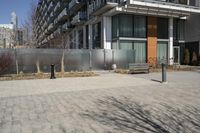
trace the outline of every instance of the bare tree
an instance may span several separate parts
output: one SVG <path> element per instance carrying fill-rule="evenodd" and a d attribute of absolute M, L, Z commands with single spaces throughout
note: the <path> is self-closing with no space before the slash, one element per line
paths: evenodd
<path fill-rule="evenodd" d="M 36 35 L 35 37 L 36 33 L 35 34 L 34 29 L 36 26 L 36 19 L 35 21 L 36 16 L 37 2 L 39 0 L 31 0 L 30 4 L 30 8 L 28 12 L 27 11 L 27 16 L 22 25 L 24 29 L 25 28 L 27 32 L 27 44 L 31 47 L 35 47 L 36 43 Z"/>

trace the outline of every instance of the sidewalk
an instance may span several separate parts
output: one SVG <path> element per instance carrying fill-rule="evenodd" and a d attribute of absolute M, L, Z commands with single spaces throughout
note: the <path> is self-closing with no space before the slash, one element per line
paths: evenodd
<path fill-rule="evenodd" d="M 168 84 L 163 84 L 150 80 L 153 79 L 160 79 L 160 73 L 141 74 L 131 75 L 125 75 L 109 73 L 105 73 L 97 77 L 75 78 L 67 78 L 52 80 L 48 79 L 40 80 L 8 81 L 0 82 L 0 133 L 100 133 L 131 132 L 135 132 L 134 130 L 127 127 L 116 129 L 115 121 L 118 117 L 117 114 L 124 114 L 123 117 L 133 120 L 131 115 L 127 114 L 118 108 L 114 108 L 115 103 L 110 102 L 107 98 L 112 98 L 117 99 L 118 103 L 122 103 L 124 109 L 130 108 L 132 104 L 136 103 L 143 106 L 147 105 L 152 109 L 161 110 L 160 106 L 166 104 L 174 108 L 180 108 L 183 106 L 191 106 L 200 109 L 200 81 L 199 83 L 200 74 L 193 72 L 170 72 L 168 75 Z M 99 115 L 101 119 L 91 119 L 85 116 L 86 114 L 94 118 Z M 117 121 L 118 127 L 122 126 L 123 123 Z M 107 120 L 108 116 L 115 119 Z M 101 110 L 105 111 L 101 114 L 99 111 Z M 109 122 L 106 124 L 101 121 Z M 134 123 L 129 123 L 133 126 Z"/>

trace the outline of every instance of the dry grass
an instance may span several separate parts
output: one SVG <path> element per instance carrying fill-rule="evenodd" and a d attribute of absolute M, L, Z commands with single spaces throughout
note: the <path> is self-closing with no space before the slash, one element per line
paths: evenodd
<path fill-rule="evenodd" d="M 26 73 L 15 74 L 4 75 L 0 77 L 0 81 L 15 80 L 23 80 L 38 79 L 49 79 L 51 75 L 50 73 L 44 73 L 40 72 L 42 73 L 35 73 L 27 74 L 29 73 L 24 74 Z M 98 76 L 97 74 L 91 71 L 85 71 L 83 72 L 63 72 L 65 73 L 57 72 L 55 74 L 56 78 L 74 77 L 85 77 Z"/>
<path fill-rule="evenodd" d="M 193 71 L 200 70 L 200 67 L 186 66 L 181 66 L 183 67 L 179 66 L 174 66 L 176 65 L 172 66 L 168 66 L 167 70 L 168 72 L 179 71 Z M 150 71 L 150 73 L 155 72 L 162 72 L 162 70 L 161 66 L 156 66 L 158 67 L 150 67 L 149 73 Z M 113 72 L 117 73 L 122 74 L 129 74 L 129 70 L 127 69 L 117 69 Z"/>

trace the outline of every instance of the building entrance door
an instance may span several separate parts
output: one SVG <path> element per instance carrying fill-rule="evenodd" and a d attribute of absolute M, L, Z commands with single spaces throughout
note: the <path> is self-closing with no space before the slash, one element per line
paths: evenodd
<path fill-rule="evenodd" d="M 180 64 L 180 47 L 178 46 L 174 46 L 174 64 Z"/>

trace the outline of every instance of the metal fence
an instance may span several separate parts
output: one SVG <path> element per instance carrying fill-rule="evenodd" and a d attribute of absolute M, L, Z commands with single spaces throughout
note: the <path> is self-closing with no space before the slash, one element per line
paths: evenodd
<path fill-rule="evenodd" d="M 112 68 L 112 64 L 116 64 L 118 69 L 119 68 L 128 68 L 128 64 L 130 63 L 134 63 L 135 61 L 135 51 L 133 50 L 109 50 L 101 49 L 95 50 L 63 49 L 0 49 L 0 56 L 3 54 L 9 54 L 12 58 L 12 66 L 8 69 L 6 73 L 17 73 L 21 72 L 26 73 L 35 73 L 39 71 L 44 72 L 50 72 L 50 65 L 55 63 L 55 68 L 57 73 L 63 70 L 67 72 L 68 71 L 80 71 L 97 70 L 106 69 L 108 70 Z"/>

